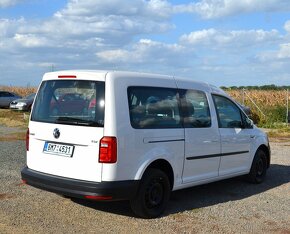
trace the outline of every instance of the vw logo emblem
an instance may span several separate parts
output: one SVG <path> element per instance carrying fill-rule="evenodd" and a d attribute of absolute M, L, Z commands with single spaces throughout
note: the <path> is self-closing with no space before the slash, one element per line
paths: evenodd
<path fill-rule="evenodd" d="M 53 135 L 57 140 L 60 136 L 60 132 L 58 128 L 56 128 L 55 130 L 54 128 Z"/>

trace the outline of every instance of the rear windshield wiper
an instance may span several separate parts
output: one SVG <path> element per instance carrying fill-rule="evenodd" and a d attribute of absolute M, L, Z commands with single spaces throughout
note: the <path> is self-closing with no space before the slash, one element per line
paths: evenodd
<path fill-rule="evenodd" d="M 98 127 L 102 127 L 104 126 L 94 121 L 89 120 L 85 120 L 77 118 L 67 117 L 58 117 L 55 121 L 56 123 L 63 124 L 79 125 L 92 126 Z"/>

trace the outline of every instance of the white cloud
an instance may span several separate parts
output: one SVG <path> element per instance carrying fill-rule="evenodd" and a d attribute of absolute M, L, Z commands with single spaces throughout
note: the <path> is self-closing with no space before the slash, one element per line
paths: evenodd
<path fill-rule="evenodd" d="M 3 38 L 9 37 L 14 35 L 14 34 L 18 29 L 21 25 L 26 24 L 25 20 L 22 18 L 21 18 L 17 20 L 1 19 L 0 17 L 0 41 L 2 37 Z"/>
<path fill-rule="evenodd" d="M 56 16 L 61 17 L 81 17 L 83 16 L 88 17 L 92 17 L 95 15 L 102 15 L 104 16 L 113 14 L 114 15 L 130 16 L 149 17 L 156 19 L 167 18 L 171 16 L 171 4 L 164 0 L 128 0 L 109 0 L 111 1 L 93 0 L 82 1 L 74 0 L 70 0 L 66 8 L 56 13 Z"/>
<path fill-rule="evenodd" d="M 79 40 L 83 45 L 83 41 L 93 38 L 98 38 L 102 43 L 114 48 L 124 46 L 132 41 L 136 36 L 140 35 L 156 33 L 163 33 L 175 27 L 169 21 L 171 5 L 167 1 L 159 0 L 153 0 L 149 1 L 141 0 L 114 0 L 110 1 L 94 0 L 81 1 L 75 0 L 70 0 L 65 8 L 55 13 L 53 17 L 45 21 L 31 22 L 20 25 L 16 32 L 23 35 L 27 34 L 40 35 L 49 38 L 49 40 L 54 41 L 58 44 L 63 42 L 63 40 Z"/>
<path fill-rule="evenodd" d="M 135 53 L 134 58 L 132 56 L 132 52 L 131 54 L 128 50 L 120 49 L 116 49 L 114 50 L 109 50 L 101 51 L 96 53 L 97 57 L 103 60 L 103 61 L 110 62 L 118 62 L 122 61 L 123 62 L 127 61 L 128 58 L 132 59 L 132 60 L 137 57 Z M 135 62 L 137 61 L 135 60 L 134 60 Z"/>
<path fill-rule="evenodd" d="M 130 49 L 124 50 L 126 49 L 107 50 L 96 53 L 97 57 L 101 59 L 106 62 L 115 63 L 130 63 L 134 64 L 138 63 L 140 64 L 147 63 L 145 64 L 158 63 L 169 64 L 175 61 L 179 57 L 183 55 L 188 52 L 185 47 L 177 44 L 167 44 L 146 39 L 141 39 L 138 43 L 134 44 Z"/>
<path fill-rule="evenodd" d="M 203 0 L 196 2 L 182 5 L 182 4 L 178 5 L 174 7 L 174 11 L 178 13 L 188 12 L 197 14 L 206 19 L 211 19 L 224 17 L 234 15 L 245 13 L 256 12 L 273 12 L 280 11 L 285 12 L 290 10 L 290 5 L 288 0 L 244 0 L 240 1 L 234 0 Z"/>
<path fill-rule="evenodd" d="M 0 0 L 0 8 L 4 8 L 15 5 L 19 3 L 26 1 L 24 0 Z"/>
<path fill-rule="evenodd" d="M 285 12 L 290 10 L 290 5 L 288 0 L 245 0 L 241 1 L 233 0 L 205 0 L 195 1 L 185 4 L 173 4 L 166 0 L 112 0 L 108 1 L 98 0 L 88 0 L 84 1 L 74 0 L 69 0 L 69 1 L 65 9 L 58 11 L 55 15 L 59 17 L 73 18 L 84 17 L 88 20 L 96 15 L 101 15 L 106 16 L 110 15 L 123 16 L 137 16 L 141 18 L 150 18 L 155 21 L 169 19 L 172 15 L 180 13 L 191 13 L 199 15 L 203 18 L 207 19 L 211 19 L 252 12 L 277 12 L 275 11 Z"/>
<path fill-rule="evenodd" d="M 15 34 L 14 39 L 15 41 L 24 47 L 30 48 L 41 47 L 50 47 L 50 44 L 47 38 L 31 34 L 24 34 L 26 35 L 19 34 Z"/>
<path fill-rule="evenodd" d="M 284 43 L 286 44 L 281 44 L 280 46 L 280 50 L 278 51 L 277 56 L 279 59 L 283 59 L 285 58 L 290 59 L 290 43 Z"/>
<path fill-rule="evenodd" d="M 257 45 L 261 45 L 270 44 L 278 41 L 282 39 L 282 37 L 277 30 L 266 31 L 262 30 L 242 30 L 224 31 L 213 29 L 206 29 L 192 32 L 189 34 L 185 34 L 180 37 L 180 41 L 182 44 L 186 44 L 194 46 L 210 46 L 210 48 L 230 47 L 234 49 L 240 49 L 244 47 L 252 47 Z"/>
<path fill-rule="evenodd" d="M 288 33 L 290 34 L 290 20 L 289 20 L 284 24 L 284 28 L 287 32 Z"/>
<path fill-rule="evenodd" d="M 174 27 L 168 20 L 171 16 L 171 6 L 167 1 L 161 0 L 152 0 L 148 1 L 142 0 L 110 0 L 112 1 L 94 0 L 81 1 L 75 0 L 70 0 L 66 7 L 56 13 L 51 21 L 47 22 L 47 28 L 53 28 L 57 25 L 63 33 L 76 35 L 91 34 L 96 34 L 103 39 L 116 37 L 116 42 L 122 38 L 125 41 L 131 40 L 133 36 L 140 34 L 165 32 Z"/>
<path fill-rule="evenodd" d="M 258 54 L 256 57 L 259 61 L 266 63 L 267 62 L 279 62 L 283 61 L 289 63 L 290 57 L 290 42 L 286 43 L 284 43 L 279 45 L 279 49 L 277 50 L 268 51 L 264 51 Z"/>

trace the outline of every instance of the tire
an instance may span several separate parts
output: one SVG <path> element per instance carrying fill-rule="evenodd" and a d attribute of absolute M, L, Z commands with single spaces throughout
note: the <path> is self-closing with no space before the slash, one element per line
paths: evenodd
<path fill-rule="evenodd" d="M 163 171 L 153 168 L 149 168 L 144 174 L 141 181 L 138 191 L 134 199 L 130 201 L 132 211 L 139 217 L 148 219 L 151 218 L 155 218 L 161 215 L 164 211 L 169 200 L 171 190 L 169 180 L 167 175 Z"/>
<path fill-rule="evenodd" d="M 247 176 L 247 180 L 252 183 L 259 184 L 263 182 L 265 178 L 267 170 L 267 158 L 266 153 L 262 150 L 258 150 L 256 153 L 254 158 L 252 164 L 250 172 Z"/>

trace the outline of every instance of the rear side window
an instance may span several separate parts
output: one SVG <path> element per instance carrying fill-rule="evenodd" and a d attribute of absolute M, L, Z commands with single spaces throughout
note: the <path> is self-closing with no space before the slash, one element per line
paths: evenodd
<path fill-rule="evenodd" d="M 184 126 L 188 128 L 206 128 L 211 126 L 211 119 L 209 106 L 206 94 L 204 92 L 195 90 L 182 90 L 183 92 L 181 101 L 184 112 Z"/>
<path fill-rule="evenodd" d="M 128 99 L 129 103 L 130 119 L 132 127 L 139 129 L 139 128 L 146 129 L 180 128 L 182 127 L 178 104 L 177 93 L 176 89 L 165 88 L 145 87 L 128 87 Z"/>
<path fill-rule="evenodd" d="M 241 128 L 242 124 L 241 112 L 238 106 L 226 97 L 215 95 L 213 95 L 213 98 L 216 108 L 219 121 L 219 127 L 222 128 Z"/>
<path fill-rule="evenodd" d="M 104 125 L 105 92 L 105 83 L 97 81 L 71 80 L 51 80 L 42 82 L 36 98 L 31 118 L 32 121 L 51 123 L 56 123 L 72 125 L 93 126 L 103 127 Z"/>

